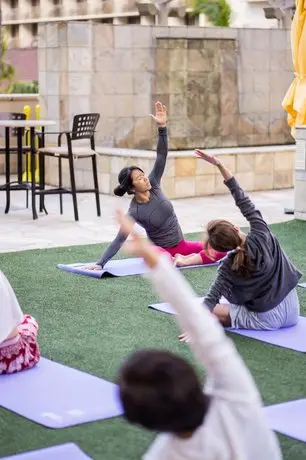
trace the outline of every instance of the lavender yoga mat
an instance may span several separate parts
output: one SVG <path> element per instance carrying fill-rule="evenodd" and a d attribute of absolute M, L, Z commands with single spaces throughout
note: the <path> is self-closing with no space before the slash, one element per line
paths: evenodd
<path fill-rule="evenodd" d="M 100 378 L 46 359 L 42 357 L 38 364 L 32 369 L 14 374 L 0 376 L 0 405 L 7 409 L 48 428 L 62 428 L 118 416 L 122 414 L 122 411 L 117 392 L 117 385 Z"/>
<path fill-rule="evenodd" d="M 255 339 L 260 341 L 301 352 L 306 352 L 306 317 L 301 317 L 300 315 L 298 324 L 292 327 L 284 328 L 272 331 L 253 330 L 235 329 L 227 328 L 228 331 L 239 335 Z M 156 304 L 150 304 L 149 307 L 155 310 L 170 314 L 176 314 L 172 306 L 168 303 L 160 303 Z M 203 301 L 202 297 L 198 300 Z"/>
<path fill-rule="evenodd" d="M 306 288 L 306 282 L 302 283 L 299 283 L 298 286 L 302 288 Z"/>
<path fill-rule="evenodd" d="M 66 264 L 58 264 L 56 268 L 79 275 L 83 275 L 95 278 L 112 277 L 117 277 L 130 276 L 141 275 L 145 274 L 148 270 L 146 265 L 143 259 L 139 258 L 129 258 L 123 259 L 113 260 L 109 261 L 105 266 L 103 270 L 88 270 L 85 266 L 91 266 L 95 264 L 95 262 L 89 263 L 79 263 L 64 265 Z M 201 267 L 201 268 L 214 266 L 218 265 L 220 261 L 219 262 L 203 265 L 195 265 L 181 268 L 181 269 L 196 268 Z"/>
<path fill-rule="evenodd" d="M 47 448 L 15 455 L 8 457 L 3 457 L 2 460 L 90 460 L 91 458 L 84 453 L 76 444 L 72 443 L 69 443 L 60 445 Z"/>
<path fill-rule="evenodd" d="M 270 425 L 271 429 L 285 435 L 303 442 L 306 442 L 306 399 L 302 399 L 269 406 L 264 409 Z"/>

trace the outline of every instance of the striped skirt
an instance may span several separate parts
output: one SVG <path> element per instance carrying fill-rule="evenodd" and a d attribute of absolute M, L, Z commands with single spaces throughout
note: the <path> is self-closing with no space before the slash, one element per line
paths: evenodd
<path fill-rule="evenodd" d="M 239 329 L 271 330 L 273 330 L 296 325 L 298 321 L 300 310 L 299 300 L 296 289 L 295 287 L 285 298 L 282 302 L 271 310 L 264 312 L 255 312 L 249 310 L 244 306 L 229 304 L 229 312 L 231 319 L 232 328 Z"/>

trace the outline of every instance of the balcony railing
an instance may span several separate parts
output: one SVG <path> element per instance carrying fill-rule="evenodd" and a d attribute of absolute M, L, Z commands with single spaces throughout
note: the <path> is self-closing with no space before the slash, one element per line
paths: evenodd
<path fill-rule="evenodd" d="M 86 16 L 88 13 L 88 4 L 87 0 L 85 0 L 81 2 L 77 2 L 75 6 L 76 14 L 78 16 Z"/>
<path fill-rule="evenodd" d="M 101 3 L 100 8 L 100 12 L 101 10 L 103 14 L 113 14 L 116 8 L 115 7 L 115 1 L 117 0 L 102 0 Z"/>
<path fill-rule="evenodd" d="M 138 11 L 136 3 L 136 0 L 100 0 L 99 4 L 93 5 L 89 7 L 89 14 L 114 14 L 114 15 L 122 13 L 135 13 Z"/>
<path fill-rule="evenodd" d="M 20 41 L 19 37 L 11 37 L 9 41 L 9 47 L 12 48 L 19 48 L 20 46 Z"/>
<path fill-rule="evenodd" d="M 32 6 L 32 17 L 36 19 L 40 18 L 41 14 L 41 7 L 38 5 L 34 6 Z"/>
<path fill-rule="evenodd" d="M 135 0 L 125 0 L 123 1 L 122 2 L 122 6 L 117 7 L 117 12 L 121 12 L 124 13 L 128 12 L 128 13 L 132 12 L 136 12 L 138 11 L 137 7 L 136 2 Z"/>
<path fill-rule="evenodd" d="M 90 13 L 88 14 L 99 14 L 97 15 L 104 14 L 113 14 L 114 12 L 114 4 L 113 0 L 103 0 L 98 4 L 90 6 Z"/>
<path fill-rule="evenodd" d="M 54 6 L 51 11 L 50 14 L 50 16 L 54 18 L 59 17 L 63 16 L 62 15 L 63 8 L 61 4 L 57 4 L 59 5 L 54 5 Z"/>
<path fill-rule="evenodd" d="M 41 14 L 40 8 L 37 4 L 37 6 L 34 6 L 26 8 L 15 8 L 10 10 L 4 11 L 3 17 L 3 21 L 18 21 L 22 22 L 23 20 L 27 21 L 32 20 L 37 20 L 40 18 Z"/>
<path fill-rule="evenodd" d="M 9 21 L 14 21 L 19 19 L 20 15 L 20 10 L 16 8 L 12 9 L 10 9 L 3 12 L 3 20 L 4 22 Z"/>

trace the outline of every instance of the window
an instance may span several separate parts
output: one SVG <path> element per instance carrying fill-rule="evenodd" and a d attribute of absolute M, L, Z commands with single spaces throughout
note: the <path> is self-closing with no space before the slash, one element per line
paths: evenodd
<path fill-rule="evenodd" d="M 128 24 L 140 24 L 140 16 L 131 16 L 129 17 L 128 18 Z"/>
<path fill-rule="evenodd" d="M 198 26 L 198 18 L 194 15 L 193 15 L 186 13 L 185 18 L 185 25 L 190 26 Z"/>
<path fill-rule="evenodd" d="M 39 36 L 38 35 L 38 25 L 39 24 L 35 23 L 31 25 L 32 32 L 32 36 L 35 37 Z"/>
<path fill-rule="evenodd" d="M 19 26 L 17 25 L 12 25 L 11 28 L 11 34 L 12 38 L 16 38 L 18 35 L 18 30 Z"/>

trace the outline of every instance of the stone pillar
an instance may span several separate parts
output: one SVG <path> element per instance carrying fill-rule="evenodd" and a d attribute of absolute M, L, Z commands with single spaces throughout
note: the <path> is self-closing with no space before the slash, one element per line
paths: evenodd
<path fill-rule="evenodd" d="M 123 26 L 113 25 L 95 24 L 93 28 L 93 81 L 91 91 L 91 110 L 101 113 L 101 119 L 98 127 L 97 142 L 106 146 L 128 148 L 151 148 L 152 139 L 151 130 L 151 119 L 149 115 L 152 110 L 152 103 L 151 99 L 154 68 L 152 26 L 130 25 Z"/>
<path fill-rule="evenodd" d="M 128 18 L 126 17 L 114 17 L 113 22 L 114 25 L 124 25 L 128 24 Z"/>
<path fill-rule="evenodd" d="M 76 10 L 77 12 L 78 3 L 73 0 L 66 0 L 58 7 L 60 7 L 62 14 L 62 15 L 70 17 L 73 16 L 75 16 Z"/>
<path fill-rule="evenodd" d="M 159 7 L 159 9 L 157 13 L 157 24 L 160 26 L 168 26 L 168 22 L 169 8 L 167 4 L 160 4 Z"/>
<path fill-rule="evenodd" d="M 184 26 L 184 19 L 177 16 L 169 16 L 168 19 L 168 26 Z"/>
<path fill-rule="evenodd" d="M 71 128 L 72 120 L 74 115 L 91 111 L 92 75 L 92 24 L 89 22 L 77 22 L 75 23 L 50 23 L 40 26 L 39 30 L 38 53 L 38 58 L 40 93 L 40 101 L 44 116 L 57 122 L 57 129 L 64 130 Z"/>
<path fill-rule="evenodd" d="M 32 16 L 32 6 L 30 2 L 24 1 L 22 3 L 22 7 L 18 7 L 19 18 L 23 20 L 23 19 L 27 19 Z"/>
<path fill-rule="evenodd" d="M 49 17 L 50 14 L 54 8 L 54 6 L 52 0 L 40 0 L 40 16 L 43 18 Z"/>
<path fill-rule="evenodd" d="M 295 204 L 294 208 L 295 212 L 295 218 L 302 220 L 306 220 L 306 125 L 301 127 L 297 127 L 296 132 L 296 153 L 295 176 Z"/>
<path fill-rule="evenodd" d="M 147 25 L 145 26 L 151 25 L 155 25 L 156 20 L 155 16 L 151 15 L 141 15 L 140 18 L 140 24 L 143 25 Z"/>
<path fill-rule="evenodd" d="M 6 20 L 10 19 L 10 17 L 12 9 L 9 3 L 5 1 L 2 1 L 1 6 L 2 17 L 2 21 L 6 21 Z"/>
<path fill-rule="evenodd" d="M 19 29 L 19 46 L 22 48 L 27 48 L 32 46 L 32 43 L 34 38 L 32 34 L 31 25 L 27 24 L 20 24 Z"/>
<path fill-rule="evenodd" d="M 198 22 L 199 27 L 212 27 L 213 25 L 209 20 L 205 14 L 200 14 L 198 18 L 199 24 Z"/>

